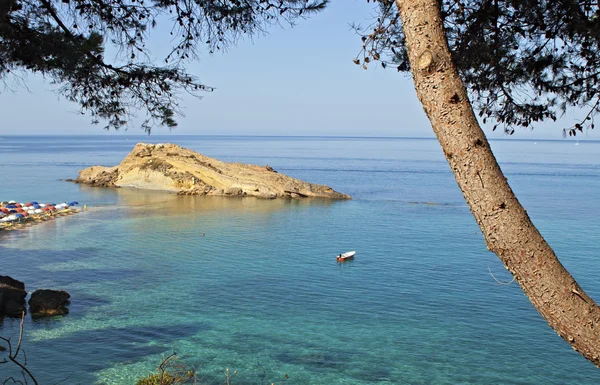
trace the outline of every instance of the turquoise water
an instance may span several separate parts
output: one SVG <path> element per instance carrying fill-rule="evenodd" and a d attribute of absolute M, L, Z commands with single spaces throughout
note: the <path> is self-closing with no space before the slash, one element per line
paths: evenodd
<path fill-rule="evenodd" d="M 545 324 L 516 284 L 499 285 L 490 274 L 505 282 L 511 279 L 495 255 L 489 252 L 434 139 L 157 136 L 105 136 L 87 137 L 5 137 L 0 140 L 0 200 L 77 201 L 88 205 L 89 211 L 0 236 L 0 275 L 10 275 L 25 282 L 28 290 L 60 287 L 73 295 L 69 316 L 25 322 L 25 345 L 29 367 L 43 384 L 130 384 L 153 369 L 170 353 L 178 351 L 180 362 L 197 368 L 202 384 L 223 384 L 225 368 L 237 371 L 233 384 L 264 384 L 286 380 L 285 384 L 598 384 L 600 371 L 577 354 Z M 600 298 L 600 271 L 596 247 L 600 238 L 600 142 L 582 141 L 578 147 L 569 141 L 503 141 L 491 142 L 507 177 L 537 226 L 581 285 L 596 299 Z M 225 161 L 265 164 L 294 177 L 328 185 L 353 196 L 353 201 L 264 201 L 251 198 L 189 197 L 125 189 L 110 190 L 75 185 L 63 181 L 89 165 L 118 163 L 138 141 L 177 143 Z M 17 337 L 18 321 L 6 318 L 0 325 L 0 335 Z M 339 266 L 335 260 L 336 253 L 357 249 L 356 260 Z M 0 364 L 0 378 L 9 375 L 9 367 Z"/>

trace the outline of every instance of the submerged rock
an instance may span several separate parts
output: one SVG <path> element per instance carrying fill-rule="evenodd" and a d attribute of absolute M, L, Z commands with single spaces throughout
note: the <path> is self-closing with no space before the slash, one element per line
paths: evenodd
<path fill-rule="evenodd" d="M 328 186 L 308 183 L 279 173 L 269 166 L 260 166 L 236 163 L 225 163 L 173 144 L 150 144 L 138 143 L 133 150 L 118 166 L 110 167 L 95 166 L 81 170 L 75 182 L 94 186 L 113 187 L 133 187 L 143 189 L 169 191 L 184 195 L 250 196 L 267 199 L 282 198 L 299 198 L 314 197 L 336 199 L 350 199 L 349 195 L 337 192 Z"/>
<path fill-rule="evenodd" d="M 66 306 L 70 303 L 70 294 L 64 291 L 56 290 L 40 289 L 33 292 L 29 301 L 29 304 L 32 317 L 40 317 L 60 315 L 67 314 L 69 311 Z"/>
<path fill-rule="evenodd" d="M 25 299 L 27 294 L 24 283 L 9 276 L 0 276 L 0 317 L 4 316 L 15 317 L 20 317 L 25 310 Z"/>

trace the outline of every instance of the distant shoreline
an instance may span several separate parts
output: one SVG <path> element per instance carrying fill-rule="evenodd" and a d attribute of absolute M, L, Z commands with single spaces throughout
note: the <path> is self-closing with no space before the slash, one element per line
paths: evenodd
<path fill-rule="evenodd" d="M 98 138 L 115 139 L 120 138 L 128 140 L 139 140 L 142 138 L 146 141 L 154 137 L 159 138 L 204 138 L 217 139 L 221 138 L 229 140 L 237 138 L 244 139 L 261 139 L 259 140 L 272 139 L 284 140 L 291 139 L 299 139 L 338 140 L 342 139 L 351 140 L 428 140 L 437 141 L 437 137 L 431 136 L 424 137 L 418 136 L 369 136 L 305 135 L 238 135 L 234 134 L 230 135 L 204 134 L 127 134 L 115 132 L 109 132 L 101 134 L 20 134 L 16 135 L 12 134 L 0 134 L 0 140 L 2 137 L 11 138 L 30 138 L 34 137 L 41 138 L 52 138 L 61 137 L 66 138 L 70 137 L 79 139 L 88 137 L 91 138 Z M 508 137 L 504 138 L 488 138 L 489 141 L 542 142 L 600 142 L 600 139 L 590 139 L 585 137 L 549 138 L 529 138 Z"/>

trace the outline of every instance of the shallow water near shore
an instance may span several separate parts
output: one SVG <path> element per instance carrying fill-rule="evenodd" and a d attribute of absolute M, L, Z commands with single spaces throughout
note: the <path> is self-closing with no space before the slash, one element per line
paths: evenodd
<path fill-rule="evenodd" d="M 0 200 L 77 201 L 88 206 L 88 211 L 0 235 L 0 273 L 26 282 L 27 289 L 58 288 L 72 293 L 69 316 L 25 321 L 25 343 L 29 366 L 41 384 L 134 384 L 136 379 L 155 369 L 164 357 L 177 351 L 180 362 L 197 368 L 201 384 L 224 384 L 226 367 L 237 371 L 233 384 L 366 384 L 598 384 L 600 372 L 559 338 L 533 308 L 516 283 L 501 286 L 492 276 L 508 283 L 511 279 L 496 256 L 489 252 L 435 140 L 388 138 L 319 138 L 102 135 L 73 137 L 4 137 L 0 145 L 0 172 L 11 177 L 0 189 Z M 533 220 L 572 274 L 594 299 L 600 298 L 600 266 L 596 259 L 600 233 L 600 142 L 588 141 L 517 141 L 492 141 L 492 146 L 512 186 Z M 350 201 L 304 200 L 259 200 L 252 198 L 192 197 L 128 189 L 91 188 L 63 182 L 88 165 L 115 165 L 139 142 L 174 142 L 220 160 L 269 165 L 279 172 L 315 183 L 326 184 L 353 197 Z M 0 335 L 17 337 L 18 320 L 6 319 L 0 324 Z M 335 255 L 356 249 L 355 260 L 338 265 Z M 10 368 L 0 365 L 0 379 L 6 376 Z"/>

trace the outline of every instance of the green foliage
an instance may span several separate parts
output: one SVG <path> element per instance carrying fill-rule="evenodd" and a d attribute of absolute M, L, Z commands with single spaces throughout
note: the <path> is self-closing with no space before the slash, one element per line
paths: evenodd
<path fill-rule="evenodd" d="M 140 379 L 136 382 L 136 385 L 170 385 L 190 383 L 196 383 L 196 374 L 193 370 L 186 369 L 181 365 L 176 362 L 176 354 L 174 353 L 166 358 L 159 366 L 156 373 L 152 373 L 147 376 Z"/>
<path fill-rule="evenodd" d="M 170 385 L 188 383 L 191 381 L 189 380 L 195 376 L 192 372 L 188 372 L 185 376 L 183 376 L 176 374 L 170 374 L 171 373 L 167 372 L 162 373 L 156 373 L 148 375 L 148 376 L 138 380 L 135 385 Z"/>
<path fill-rule="evenodd" d="M 81 112 L 91 115 L 93 123 L 106 122 L 106 129 L 126 127 L 138 110 L 146 115 L 141 127 L 149 132 L 153 126 L 176 127 L 175 116 L 181 113 L 178 103 L 178 95 L 183 91 L 198 97 L 200 92 L 213 90 L 185 71 L 185 62 L 196 57 L 198 48 L 205 47 L 210 53 L 225 49 L 245 35 L 263 34 L 268 26 L 285 21 L 291 23 L 296 19 L 323 10 L 329 0 L 199 0 L 193 1 L 169 0 L 0 0 L 0 81 L 20 71 L 40 73 L 57 85 L 57 91 L 69 100 L 79 104 Z M 159 66 L 150 61 L 151 54 L 146 46 L 150 31 L 156 27 L 158 21 L 172 23 L 171 34 L 172 48 Z M 117 48 L 118 55 L 110 61 L 103 56 L 106 43 Z"/>
<path fill-rule="evenodd" d="M 546 119 L 555 120 L 570 108 L 585 108 L 584 116 L 563 132 L 572 136 L 586 128 L 594 128 L 593 117 L 600 112 L 600 11 L 600 3 L 596 1 L 573 0 L 442 0 L 440 4 L 446 34 L 453 58 L 468 89 L 471 101 L 483 122 L 495 121 L 494 129 L 500 125 L 511 135 L 516 127 L 532 127 L 535 123 Z M 362 29 L 363 50 L 354 63 L 365 65 L 370 62 L 380 60 L 384 67 L 392 66 L 402 72 L 410 70 L 404 35 L 395 2 L 391 0 L 376 0 L 380 14 L 372 28 Z"/>

